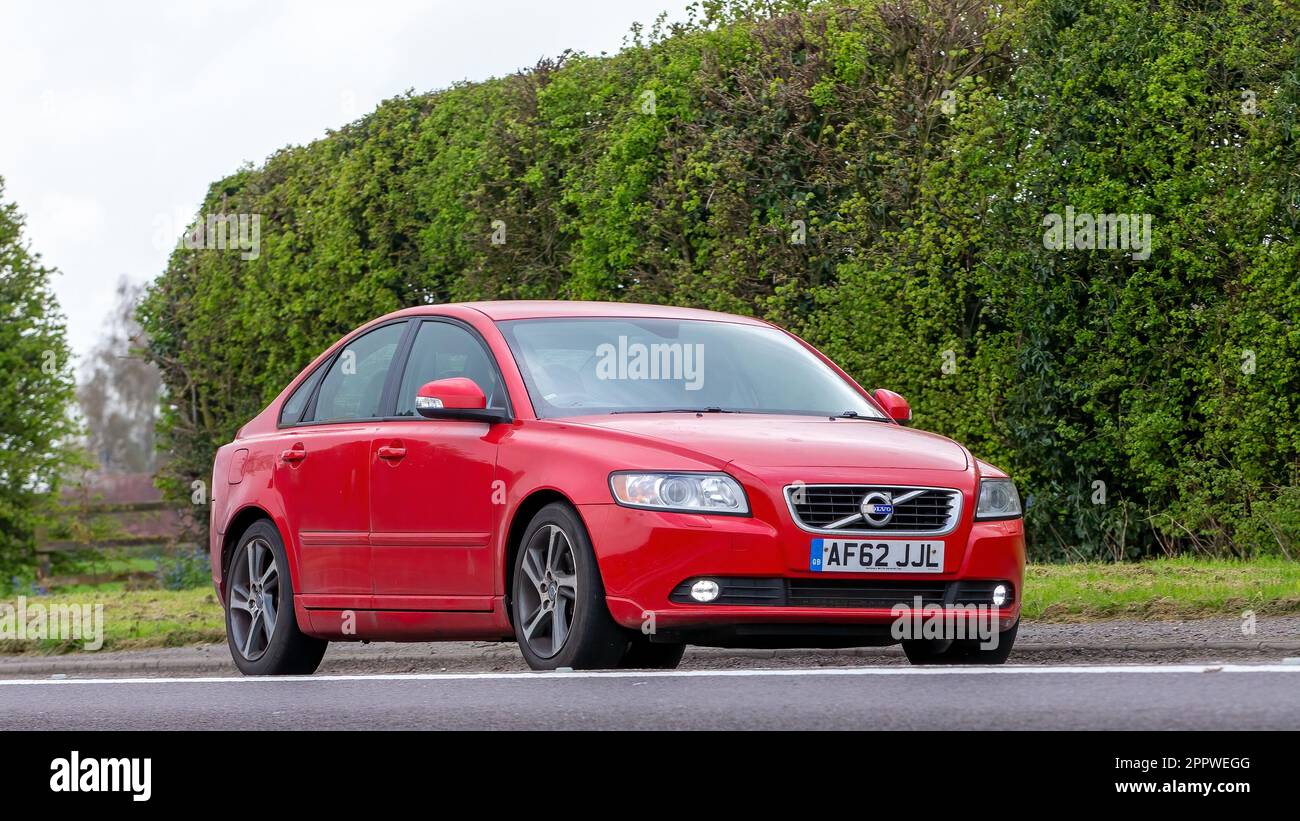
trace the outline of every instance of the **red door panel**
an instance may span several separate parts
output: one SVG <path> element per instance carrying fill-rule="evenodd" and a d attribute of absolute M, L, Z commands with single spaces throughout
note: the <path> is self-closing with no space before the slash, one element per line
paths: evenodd
<path fill-rule="evenodd" d="M 275 482 L 282 496 L 293 543 L 298 552 L 300 571 L 297 592 L 304 595 L 327 594 L 357 596 L 352 606 L 366 607 L 371 590 L 369 532 L 369 448 L 375 425 L 370 423 L 363 425 L 343 424 L 287 430 L 275 466 Z"/>
<path fill-rule="evenodd" d="M 495 514 L 493 487 L 497 444 L 488 424 L 468 421 L 416 420 L 380 423 L 370 447 L 371 502 L 370 535 L 375 607 L 395 609 L 490 610 L 494 579 L 490 546 Z"/>

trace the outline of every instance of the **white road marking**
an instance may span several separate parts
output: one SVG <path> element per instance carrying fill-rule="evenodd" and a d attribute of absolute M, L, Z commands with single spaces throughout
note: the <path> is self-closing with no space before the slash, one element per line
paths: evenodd
<path fill-rule="evenodd" d="M 536 680 L 547 681 L 598 678 L 614 679 L 748 677 L 845 676 L 1050 675 L 1237 673 L 1300 673 L 1300 665 L 1270 664 L 1205 664 L 1201 665 L 995 666 L 791 668 L 718 670 L 525 672 L 502 673 L 358 674 L 335 674 L 303 676 L 251 677 L 234 676 L 127 678 L 0 679 L 0 686 L 37 685 L 208 684 L 219 683 L 269 684 L 381 681 Z"/>

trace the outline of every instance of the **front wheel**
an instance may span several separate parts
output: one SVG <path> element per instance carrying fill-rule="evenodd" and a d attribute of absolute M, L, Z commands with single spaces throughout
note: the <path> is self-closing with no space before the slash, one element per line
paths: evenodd
<path fill-rule="evenodd" d="M 671 643 L 653 642 L 638 633 L 631 638 L 627 650 L 620 661 L 618 666 L 623 669 L 676 669 L 682 660 L 686 647 L 685 643 Z"/>
<path fill-rule="evenodd" d="M 1010 655 L 1018 632 L 1019 618 L 1011 627 L 999 633 L 996 647 L 984 648 L 980 639 L 919 639 L 902 641 L 903 650 L 910 663 L 917 665 L 941 664 L 948 665 L 985 665 L 1005 663 Z"/>
<path fill-rule="evenodd" d="M 985 648 L 981 646 L 982 642 L 978 639 L 965 639 L 954 642 L 953 651 L 958 659 L 956 663 L 977 665 L 1002 664 L 1006 662 L 1010 655 L 1018 632 L 1019 618 L 1011 627 L 999 633 L 997 645 L 991 648 Z"/>
<path fill-rule="evenodd" d="M 617 667 L 628 645 L 626 636 L 608 613 L 603 586 L 589 537 L 577 513 L 565 503 L 552 503 L 541 509 L 526 529 L 514 565 L 511 607 L 515 634 L 525 661 L 535 670 L 576 669 L 608 669 Z"/>
<path fill-rule="evenodd" d="M 277 529 L 269 521 L 261 520 L 250 526 L 242 536 L 227 569 L 226 602 L 226 623 L 228 643 L 235 664 L 245 675 L 308 675 L 316 670 L 327 648 L 328 641 L 308 636 L 299 630 L 294 613 L 294 596 L 287 557 Z"/>
<path fill-rule="evenodd" d="M 901 642 L 904 653 L 910 663 L 916 665 L 951 663 L 951 651 L 955 642 L 950 639 L 906 639 Z"/>

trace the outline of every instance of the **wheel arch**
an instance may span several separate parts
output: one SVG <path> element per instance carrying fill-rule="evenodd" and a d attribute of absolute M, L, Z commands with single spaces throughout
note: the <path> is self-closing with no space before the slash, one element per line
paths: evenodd
<path fill-rule="evenodd" d="M 279 527 L 270 513 L 258 505 L 248 505 L 237 512 L 231 519 L 224 534 L 221 555 L 220 580 L 220 591 L 223 604 L 225 600 L 230 559 L 245 531 L 257 521 L 265 520 L 279 531 Z M 289 545 L 282 530 L 280 536 L 283 543 Z"/>
<path fill-rule="evenodd" d="M 513 626 L 513 609 L 511 605 L 513 592 L 513 568 L 524 534 L 535 515 L 543 508 L 552 503 L 559 502 L 565 504 L 575 512 L 585 529 L 586 525 L 577 506 L 567 495 L 553 488 L 545 487 L 536 489 L 523 498 L 513 513 L 507 533 L 502 569 L 505 595 L 505 608 L 508 619 Z M 592 535 L 588 527 L 588 539 Z"/>

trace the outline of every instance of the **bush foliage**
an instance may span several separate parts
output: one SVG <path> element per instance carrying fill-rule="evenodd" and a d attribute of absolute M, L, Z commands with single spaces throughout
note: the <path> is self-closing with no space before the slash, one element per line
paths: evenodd
<path fill-rule="evenodd" d="M 174 493 L 188 497 L 190 480 L 207 478 L 213 452 L 325 346 L 364 320 L 405 305 L 466 299 L 569 298 L 673 303 L 750 314 L 780 323 L 822 348 L 867 385 L 895 388 L 912 400 L 917 425 L 955 437 L 1016 476 L 1030 506 L 1031 549 L 1039 557 L 1130 557 L 1150 553 L 1287 554 L 1300 551 L 1300 172 L 1300 11 L 1280 0 L 1027 0 L 1005 3 L 824 0 L 820 2 L 703 2 L 686 22 L 633 30 L 626 47 L 614 56 L 563 55 L 508 77 L 388 100 L 370 115 L 307 146 L 288 148 L 211 186 L 203 212 L 259 214 L 263 223 L 260 256 L 178 249 L 140 309 L 169 392 L 162 433 Z M 1052 250 L 1044 240 L 1044 217 L 1075 212 L 1151 215 L 1150 258 L 1122 249 Z"/>

